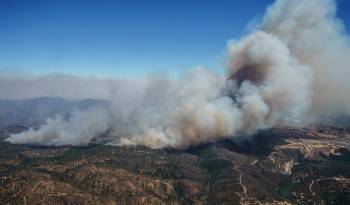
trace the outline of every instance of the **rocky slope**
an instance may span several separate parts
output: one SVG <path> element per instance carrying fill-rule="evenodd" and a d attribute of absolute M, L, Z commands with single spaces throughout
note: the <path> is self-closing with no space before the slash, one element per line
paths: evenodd
<path fill-rule="evenodd" d="M 14 145 L 1 141 L 0 146 L 0 204 L 161 204 L 323 204 L 350 204 L 350 128 L 342 126 L 320 125 L 306 128 L 280 127 L 265 131 L 261 131 L 250 140 L 237 142 L 227 140 L 189 148 L 185 150 L 177 150 L 169 149 L 157 150 L 144 147 L 119 147 L 103 145 L 93 145 L 85 147 L 44 147 L 24 145 Z M 3 129 L 1 133 L 3 140 L 11 132 L 20 132 L 26 128 L 19 126 L 12 126 Z"/>

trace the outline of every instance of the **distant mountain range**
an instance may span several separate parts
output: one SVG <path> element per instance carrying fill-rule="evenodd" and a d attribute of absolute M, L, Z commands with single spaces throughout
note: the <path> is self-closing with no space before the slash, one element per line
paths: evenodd
<path fill-rule="evenodd" d="M 96 99 L 88 99 L 80 100 L 76 101 L 59 98 L 45 97 L 40 97 L 42 98 L 8 100 L 0 99 L 0 129 L 11 125 L 16 124 L 28 127 L 36 127 L 45 122 L 48 118 L 53 117 L 58 114 L 67 117 L 72 110 L 84 110 L 94 106 L 107 106 L 108 102 L 104 100 Z"/>

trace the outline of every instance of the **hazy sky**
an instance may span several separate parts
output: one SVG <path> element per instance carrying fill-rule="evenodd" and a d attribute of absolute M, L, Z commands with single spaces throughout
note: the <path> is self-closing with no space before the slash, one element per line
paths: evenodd
<path fill-rule="evenodd" d="M 0 69 L 5 71 L 18 70 L 37 74 L 58 73 L 106 76 L 110 75 L 117 76 L 141 75 L 159 71 L 166 71 L 170 73 L 176 73 L 200 65 L 210 69 L 222 70 L 225 47 L 228 39 L 237 38 L 243 35 L 249 22 L 263 14 L 266 7 L 273 0 L 258 0 L 192 1 L 187 0 L 167 1 L 138 1 L 128 0 L 122 1 L 54 0 L 0 0 Z M 338 14 L 343 20 L 347 28 L 350 22 L 350 15 L 348 11 L 350 7 L 350 1 L 338 0 Z"/>

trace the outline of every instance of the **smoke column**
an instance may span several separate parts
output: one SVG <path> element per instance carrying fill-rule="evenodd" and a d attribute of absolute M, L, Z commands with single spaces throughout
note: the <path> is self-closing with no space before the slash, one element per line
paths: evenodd
<path fill-rule="evenodd" d="M 175 79 L 160 75 L 138 80 L 113 81 L 106 87 L 111 106 L 107 108 L 99 108 L 73 113 L 70 119 L 66 120 L 59 116 L 50 120 L 38 130 L 32 130 L 12 136 L 6 140 L 12 143 L 30 143 L 48 145 L 85 145 L 91 142 L 119 145 L 145 145 L 153 148 L 170 147 L 179 148 L 216 140 L 220 138 L 232 138 L 236 136 L 253 134 L 258 130 L 278 125 L 279 123 L 302 122 L 315 118 L 334 116 L 340 113 L 349 113 L 350 97 L 349 93 L 350 81 L 346 79 L 350 73 L 350 49 L 348 40 L 340 20 L 336 18 L 336 3 L 331 0 L 278 0 L 267 9 L 261 22 L 254 31 L 241 39 L 229 41 L 227 52 L 227 76 L 223 77 L 200 68 L 189 71 L 180 78 Z"/>
<path fill-rule="evenodd" d="M 345 32 L 343 25 L 340 19 L 336 18 L 336 2 L 332 0 L 313 0 L 295 1 L 281 0 L 269 7 L 261 25 L 260 29 L 281 39 L 287 46 L 291 53 L 301 64 L 306 65 L 312 68 L 313 72 L 312 90 L 313 94 L 312 99 L 312 106 L 311 110 L 313 114 L 318 116 L 325 115 L 335 115 L 341 113 L 345 113 L 349 114 L 350 96 L 349 92 L 350 84 L 348 78 L 350 75 L 350 59 L 350 49 L 349 38 Z"/>

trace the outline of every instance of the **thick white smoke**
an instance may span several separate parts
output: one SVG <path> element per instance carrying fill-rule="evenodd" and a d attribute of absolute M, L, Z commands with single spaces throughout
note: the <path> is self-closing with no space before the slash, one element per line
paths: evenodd
<path fill-rule="evenodd" d="M 56 146 L 69 144 L 72 145 L 84 145 L 88 144 L 96 137 L 104 133 L 108 129 L 109 121 L 108 114 L 105 109 L 101 108 L 94 108 L 89 110 L 80 112 L 76 111 L 72 112 L 72 117 L 68 121 L 58 115 L 53 119 L 48 119 L 45 125 L 41 126 L 39 130 L 35 130 L 31 129 L 23 133 L 17 135 L 13 135 L 10 139 L 10 142 L 19 143 L 27 143 L 48 145 L 52 145 Z"/>
<path fill-rule="evenodd" d="M 163 147 L 182 147 L 244 134 L 252 134 L 258 130 L 293 121 L 303 121 L 311 116 L 316 117 L 347 111 L 350 104 L 350 96 L 347 90 L 350 86 L 350 82 L 346 79 L 349 75 L 350 48 L 341 23 L 335 16 L 335 2 L 330 0 L 277 0 L 268 10 L 257 30 L 237 41 L 232 41 L 228 46 L 227 78 L 202 69 L 191 70 L 179 79 L 175 79 L 164 76 L 155 76 L 139 80 L 127 80 L 111 81 L 103 92 L 111 102 L 109 109 L 95 109 L 73 113 L 68 121 L 58 116 L 50 120 L 38 130 L 34 130 L 11 136 L 8 141 L 14 143 L 31 143 L 49 145 L 62 145 L 66 144 L 85 145 L 91 142 L 121 145 L 144 145 L 156 148 Z"/>
<path fill-rule="evenodd" d="M 245 131 L 251 130 L 253 132 L 260 128 L 275 125 L 278 120 L 292 118 L 296 119 L 304 113 L 309 106 L 310 102 L 310 84 L 312 80 L 312 70 L 307 66 L 299 64 L 298 60 L 293 57 L 285 43 L 275 36 L 265 32 L 258 31 L 240 40 L 229 45 L 229 56 L 231 57 L 228 66 L 228 73 L 231 79 L 233 79 L 238 87 L 234 94 L 237 98 L 237 102 L 241 107 L 243 127 Z"/>
<path fill-rule="evenodd" d="M 312 97 L 312 113 L 317 116 L 344 113 L 350 114 L 350 91 L 349 93 L 350 84 L 348 78 L 350 75 L 350 45 L 349 38 L 345 32 L 341 19 L 336 18 L 336 4 L 335 0 L 305 0 L 301 1 L 285 0 L 279 0 L 269 7 L 261 25 L 261 30 L 276 36 L 280 39 L 285 42 L 293 56 L 298 59 L 301 64 L 306 65 L 312 68 L 314 75 L 312 85 L 313 96 Z"/>

